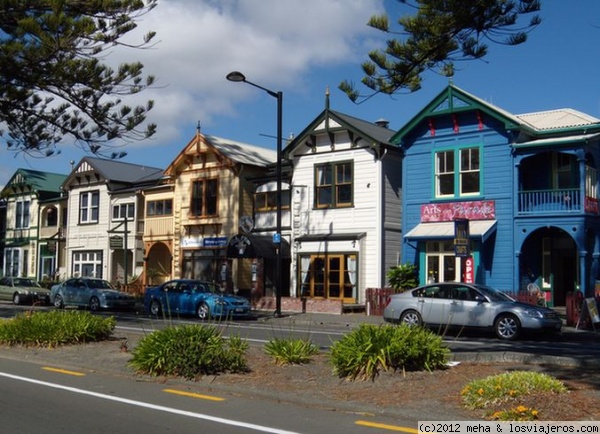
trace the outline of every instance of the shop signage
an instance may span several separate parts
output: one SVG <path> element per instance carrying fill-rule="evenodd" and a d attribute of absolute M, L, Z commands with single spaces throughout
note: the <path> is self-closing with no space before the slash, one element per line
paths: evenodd
<path fill-rule="evenodd" d="M 465 283 L 474 283 L 475 279 L 474 266 L 474 261 L 473 257 L 470 256 L 465 259 Z"/>
<path fill-rule="evenodd" d="M 109 239 L 109 244 L 111 249 L 123 249 L 123 237 L 121 236 L 111 236 Z"/>
<path fill-rule="evenodd" d="M 223 247 L 227 246 L 228 242 L 228 238 L 226 237 L 214 237 L 210 238 L 204 238 L 203 241 L 203 246 L 206 247 Z"/>
<path fill-rule="evenodd" d="M 492 220 L 496 218 L 495 213 L 495 201 L 491 200 L 483 201 L 472 201 L 445 203 L 425 204 L 421 206 L 421 222 L 435 222 L 454 221 L 458 219 L 479 220 Z"/>

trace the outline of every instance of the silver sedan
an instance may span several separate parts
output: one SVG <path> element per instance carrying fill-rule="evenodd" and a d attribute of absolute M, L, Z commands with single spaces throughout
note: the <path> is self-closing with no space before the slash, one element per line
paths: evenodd
<path fill-rule="evenodd" d="M 437 325 L 455 327 L 468 327 L 492 329 L 500 339 L 509 340 L 516 339 L 524 329 L 539 331 L 549 330 L 559 332 L 563 324 L 557 312 L 548 308 L 517 302 L 505 293 L 485 285 L 460 283 L 435 283 L 426 285 L 402 293 L 390 295 L 383 317 L 385 321 L 395 323 L 403 322 L 412 325 Z"/>

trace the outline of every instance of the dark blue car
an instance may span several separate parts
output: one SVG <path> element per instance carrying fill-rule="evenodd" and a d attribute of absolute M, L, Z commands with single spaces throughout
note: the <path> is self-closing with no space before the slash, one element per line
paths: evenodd
<path fill-rule="evenodd" d="M 149 288 L 146 292 L 144 298 L 144 306 L 151 315 L 156 316 L 163 314 L 167 316 L 180 315 L 191 315 L 203 319 L 215 317 L 220 318 L 243 318 L 251 316 L 251 307 L 249 301 L 245 298 L 220 292 L 213 284 L 204 281 L 187 279 L 176 279 L 164 283 L 157 287 Z"/>

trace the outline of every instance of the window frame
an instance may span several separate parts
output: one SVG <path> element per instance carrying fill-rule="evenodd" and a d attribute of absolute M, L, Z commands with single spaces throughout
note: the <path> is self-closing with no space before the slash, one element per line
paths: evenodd
<path fill-rule="evenodd" d="M 190 205 L 190 215 L 197 218 L 214 217 L 218 216 L 219 203 L 218 199 L 219 193 L 219 178 L 204 178 L 202 179 L 197 179 L 191 182 Z M 198 188 L 196 187 L 202 184 L 201 195 L 198 195 Z M 213 207 L 215 212 L 211 212 Z M 208 188 L 212 185 L 212 189 Z"/>
<path fill-rule="evenodd" d="M 354 160 L 339 161 L 315 164 L 314 169 L 314 199 L 313 203 L 315 208 L 320 209 L 343 208 L 349 208 L 353 206 L 354 192 L 354 183 L 355 179 L 354 172 Z M 349 201 L 342 201 L 342 197 L 349 193 Z M 343 188 L 350 188 L 348 193 L 339 191 Z M 349 180 L 343 175 L 349 171 L 350 175 Z M 324 198 L 327 192 L 329 193 L 329 198 Z M 343 174 L 339 173 L 342 168 Z M 320 172 L 325 169 L 326 173 Z"/>
<path fill-rule="evenodd" d="M 127 203 L 115 204 L 114 203 L 111 218 L 112 221 L 123 221 L 125 217 L 129 221 L 133 221 L 135 218 L 135 202 L 125 202 Z M 125 216 L 121 215 L 124 208 L 125 210 Z M 115 212 L 117 212 L 117 216 L 115 216 Z"/>
<path fill-rule="evenodd" d="M 269 212 L 277 210 L 277 191 L 263 191 L 254 193 L 254 203 L 256 212 Z M 281 210 L 289 210 L 290 206 L 290 197 L 291 197 L 289 189 L 282 189 L 281 194 Z"/>
<path fill-rule="evenodd" d="M 99 190 L 92 190 L 90 191 L 81 192 L 79 198 L 79 224 L 98 224 L 99 222 L 100 199 L 100 195 Z M 98 204 L 94 205 L 94 197 L 98 198 L 97 199 L 97 203 Z M 86 206 L 83 205 L 84 197 L 86 198 Z M 85 211 L 86 218 L 82 218 Z M 94 217 L 94 211 L 96 215 L 94 219 Z"/>
<path fill-rule="evenodd" d="M 150 200 L 146 202 L 146 217 L 154 217 L 173 216 L 173 199 L 171 198 L 164 199 Z M 162 206 L 162 211 L 160 212 L 157 211 L 159 207 L 157 205 L 160 203 Z M 152 207 L 155 210 L 151 213 L 149 212 Z M 167 203 L 171 204 L 167 208 Z M 166 210 L 170 210 L 167 212 Z"/>
<path fill-rule="evenodd" d="M 30 220 L 31 216 L 30 212 L 31 206 L 31 200 L 24 199 L 20 199 L 15 202 L 15 229 L 26 229 L 30 228 Z"/>
<path fill-rule="evenodd" d="M 482 145 L 465 145 L 453 148 L 437 149 L 433 153 L 433 163 L 434 167 L 433 182 L 433 197 L 436 199 L 450 199 L 482 196 L 483 192 L 482 153 Z M 468 183 L 464 181 L 467 176 L 472 176 L 476 174 L 478 181 L 478 187 L 477 191 L 463 191 Z M 452 192 L 442 192 L 442 187 L 447 186 L 450 176 L 452 180 Z M 464 167 L 463 160 L 464 152 L 469 152 L 467 160 L 469 163 L 468 167 Z M 440 156 L 445 155 L 443 167 L 442 166 Z M 477 151 L 477 159 L 474 158 L 473 151 Z M 452 168 L 448 169 L 451 164 Z"/>

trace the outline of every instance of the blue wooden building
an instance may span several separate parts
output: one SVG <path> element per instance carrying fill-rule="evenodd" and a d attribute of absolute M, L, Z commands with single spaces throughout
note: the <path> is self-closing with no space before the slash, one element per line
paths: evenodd
<path fill-rule="evenodd" d="M 450 84 L 392 137 L 392 141 L 404 150 L 403 175 L 403 261 L 418 264 L 421 284 L 430 281 L 475 281 L 507 291 L 525 290 L 529 283 L 535 283 L 543 291 L 550 306 L 564 306 L 567 293 L 580 288 L 586 296 L 594 295 L 596 283 L 600 278 L 600 220 L 598 202 L 597 166 L 599 162 L 600 120 L 572 109 L 562 109 L 516 115 L 507 112 Z"/>

